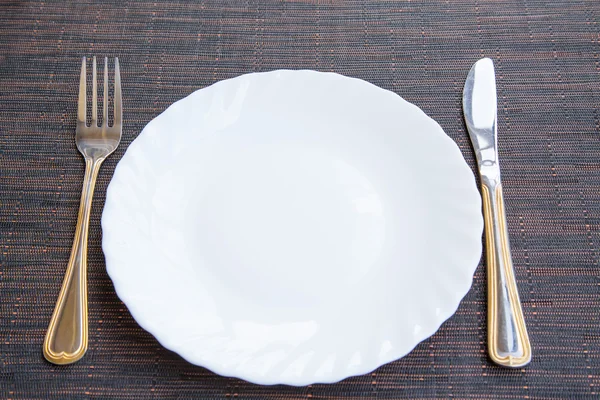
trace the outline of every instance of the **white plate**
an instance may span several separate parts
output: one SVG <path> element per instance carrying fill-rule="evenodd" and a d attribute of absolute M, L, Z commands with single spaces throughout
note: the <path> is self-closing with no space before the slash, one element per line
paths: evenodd
<path fill-rule="evenodd" d="M 118 164 L 108 190 L 102 222 L 107 269 L 118 294 L 139 324 L 166 346 L 189 361 L 223 375 L 239 377 L 254 383 L 304 385 L 316 382 L 332 382 L 369 371 L 407 354 L 421 341 L 433 334 L 454 312 L 469 289 L 481 252 L 482 220 L 479 195 L 473 175 L 457 147 L 436 122 L 397 95 L 358 79 L 310 71 L 276 71 L 246 75 L 214 84 L 177 102 L 146 126 Z"/>

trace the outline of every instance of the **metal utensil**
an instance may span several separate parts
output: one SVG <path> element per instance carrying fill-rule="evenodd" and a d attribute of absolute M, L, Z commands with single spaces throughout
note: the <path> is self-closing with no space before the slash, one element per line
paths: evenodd
<path fill-rule="evenodd" d="M 54 364 L 69 364 L 81 359 L 87 350 L 88 336 L 87 286 L 87 246 L 89 219 L 95 183 L 101 164 L 117 147 L 120 141 L 122 132 L 122 102 L 120 72 L 118 58 L 115 58 L 114 87 L 114 124 L 108 127 L 108 59 L 104 59 L 104 80 L 102 125 L 98 127 L 97 76 L 96 57 L 93 58 L 93 85 L 91 126 L 86 125 L 86 58 L 84 56 L 81 68 L 78 106 L 78 117 L 76 131 L 76 144 L 85 159 L 86 167 L 79 212 L 74 241 L 63 284 L 57 302 L 43 345 L 43 352 L 46 359 Z"/>
<path fill-rule="evenodd" d="M 497 103 L 494 67 L 491 59 L 483 58 L 473 65 L 469 73 L 463 90 L 463 109 L 467 127 L 475 151 L 481 178 L 487 254 L 488 298 L 488 347 L 490 358 L 499 365 L 516 368 L 528 364 L 531 359 L 531 348 L 520 302 L 511 258 L 497 150 Z"/>

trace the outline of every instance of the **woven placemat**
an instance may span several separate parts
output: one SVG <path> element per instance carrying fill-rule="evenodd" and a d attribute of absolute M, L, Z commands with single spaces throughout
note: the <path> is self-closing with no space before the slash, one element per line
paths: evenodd
<path fill-rule="evenodd" d="M 599 398 L 600 388 L 600 234 L 600 5 L 599 1 L 469 0 L 436 1 L 288 0 L 104 1 L 78 0 L 14 1 L 0 0 L 0 399 L 156 398 L 161 399 L 278 399 Z M 364 79 L 399 94 L 434 118 L 459 145 L 468 163 L 474 168 L 473 155 L 461 115 L 461 90 L 471 64 L 484 55 L 493 58 L 497 69 L 499 142 L 514 263 L 535 357 L 527 369 L 509 370 L 493 366 L 486 357 L 485 269 L 479 265 L 472 288 L 455 315 L 408 356 L 364 376 L 350 378 L 338 384 L 302 387 L 262 386 L 219 376 L 190 364 L 160 346 L 154 338 L 138 326 L 117 297 L 105 270 L 101 244 L 100 218 L 107 185 L 117 162 L 145 124 L 176 100 L 217 81 L 249 72 L 285 68 L 330 71 Z M 80 56 L 121 57 L 126 125 L 121 146 L 103 165 L 96 189 L 89 238 L 89 351 L 83 360 L 71 366 L 56 367 L 43 360 L 41 347 L 68 259 L 77 215 L 84 165 L 73 141 Z"/>

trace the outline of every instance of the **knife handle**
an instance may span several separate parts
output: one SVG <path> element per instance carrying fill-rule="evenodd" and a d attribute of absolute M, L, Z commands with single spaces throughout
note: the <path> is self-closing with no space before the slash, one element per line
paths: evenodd
<path fill-rule="evenodd" d="M 498 179 L 490 182 L 484 178 L 482 188 L 483 208 L 484 212 L 487 256 L 488 298 L 488 344 L 489 356 L 495 363 L 505 367 L 515 368 L 527 365 L 531 359 L 531 347 L 521 306 L 511 258 L 509 239 L 506 224 L 502 185 Z"/>

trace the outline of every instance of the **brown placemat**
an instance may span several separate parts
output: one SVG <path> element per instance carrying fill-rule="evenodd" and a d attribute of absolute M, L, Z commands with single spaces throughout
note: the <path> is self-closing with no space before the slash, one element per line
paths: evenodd
<path fill-rule="evenodd" d="M 156 398 L 161 399 L 277 399 L 598 398 L 600 391 L 600 272 L 599 268 L 600 178 L 600 1 L 485 0 L 415 1 L 304 0 L 234 1 L 20 1 L 0 0 L 0 399 Z M 175 100 L 214 82 L 248 72 L 285 68 L 333 71 L 363 79 L 399 94 L 431 115 L 459 145 L 471 167 L 474 158 L 461 116 L 461 88 L 472 62 L 487 55 L 496 63 L 499 97 L 499 142 L 514 263 L 534 352 L 533 362 L 526 369 L 510 370 L 494 367 L 486 358 L 485 270 L 479 266 L 471 290 L 452 319 L 406 357 L 368 374 L 331 385 L 265 387 L 215 375 L 162 348 L 152 336 L 140 328 L 116 296 L 105 270 L 101 246 L 100 219 L 106 188 L 116 164 L 143 126 Z M 74 144 L 76 102 L 80 57 L 86 55 L 121 57 L 126 125 L 121 146 L 104 164 L 97 186 L 89 238 L 89 294 L 90 326 L 89 351 L 83 360 L 71 366 L 58 367 L 43 361 L 41 346 L 69 255 L 80 197 L 84 163 Z"/>

